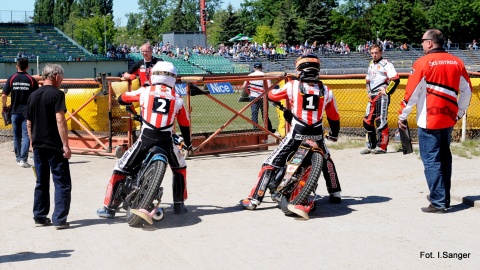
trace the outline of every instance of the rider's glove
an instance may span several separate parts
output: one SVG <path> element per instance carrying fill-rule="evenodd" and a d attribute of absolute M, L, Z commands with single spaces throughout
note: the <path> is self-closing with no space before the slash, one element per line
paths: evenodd
<path fill-rule="evenodd" d="M 287 121 L 290 125 L 293 117 L 293 115 L 291 111 L 292 110 L 289 110 L 285 109 L 283 112 L 284 117 L 286 121 Z"/>
<path fill-rule="evenodd" d="M 339 137 L 335 137 L 331 135 L 333 134 L 331 132 L 325 135 L 326 139 L 333 142 L 337 142 L 338 138 Z"/>

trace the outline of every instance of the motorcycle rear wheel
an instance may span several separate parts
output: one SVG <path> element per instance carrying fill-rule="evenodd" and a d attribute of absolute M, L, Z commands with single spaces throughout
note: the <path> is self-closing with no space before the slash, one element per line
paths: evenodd
<path fill-rule="evenodd" d="M 303 179 L 307 178 L 303 187 L 296 197 L 291 197 L 286 201 L 290 204 L 296 205 L 301 204 L 305 204 L 308 200 L 311 193 L 315 191 L 316 187 L 317 187 L 318 181 L 321 175 L 323 164 L 323 158 L 321 154 L 317 152 L 312 152 L 311 163 L 305 170 L 306 171 L 310 168 L 310 172 L 307 174 L 302 176 L 302 180 Z M 287 209 L 286 205 L 281 205 L 281 208 L 285 215 L 291 215 L 295 213 L 293 213 Z"/>
<path fill-rule="evenodd" d="M 126 220 L 129 225 L 133 227 L 137 226 L 142 224 L 143 220 L 142 218 L 130 212 L 130 209 L 145 209 L 151 211 L 151 206 L 157 194 L 163 180 L 167 165 L 163 161 L 156 160 L 151 163 L 146 169 L 142 177 L 141 185 L 135 196 L 129 205 L 126 216 Z"/>

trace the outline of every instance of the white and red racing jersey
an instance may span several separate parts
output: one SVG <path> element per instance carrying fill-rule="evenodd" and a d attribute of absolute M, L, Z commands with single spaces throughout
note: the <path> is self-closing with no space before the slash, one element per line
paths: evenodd
<path fill-rule="evenodd" d="M 394 65 L 385 59 L 382 58 L 376 63 L 372 60 L 369 65 L 366 77 L 366 82 L 369 89 L 369 95 L 375 95 L 382 86 L 386 88 L 390 81 L 395 80 L 400 78 L 397 72 L 394 67 Z"/>
<path fill-rule="evenodd" d="M 280 90 L 275 90 L 275 89 L 268 93 L 268 99 L 275 101 L 279 101 L 283 99 L 287 99 L 291 107 L 292 114 L 296 117 L 294 118 L 306 125 L 313 126 L 322 122 L 323 113 L 325 112 L 328 118 L 332 120 L 339 120 L 340 118 L 337 105 L 332 91 L 330 88 L 322 83 L 314 84 L 302 83 L 304 88 L 304 93 L 301 93 L 300 89 L 300 81 L 296 80 L 287 82 Z"/>
<path fill-rule="evenodd" d="M 138 88 L 140 89 L 130 92 L 126 92 L 121 96 L 123 101 L 127 103 L 135 102 L 139 102 L 141 107 L 141 114 L 143 119 L 156 128 L 165 128 L 164 131 L 172 131 L 174 122 L 176 117 L 180 126 L 190 126 L 190 120 L 183 103 L 183 99 L 176 93 L 174 89 L 164 85 L 155 85 Z M 142 125 L 142 129 L 147 128 L 153 129 L 148 125 Z"/>
<path fill-rule="evenodd" d="M 406 120 L 415 104 L 417 107 L 417 123 L 418 127 L 429 129 L 440 129 L 452 127 L 456 124 L 457 118 L 462 117 L 469 105 L 472 94 L 472 85 L 462 60 L 456 57 L 442 49 L 433 49 L 424 56 L 420 58 L 414 63 L 412 71 L 407 82 L 404 99 L 400 105 L 399 120 Z"/>
<path fill-rule="evenodd" d="M 243 86 L 249 95 L 251 97 L 255 98 L 261 95 L 264 91 L 264 80 L 254 80 L 252 81 L 246 81 Z M 265 74 L 264 72 L 257 70 L 252 73 L 251 73 L 247 76 L 264 76 Z M 266 79 L 267 83 L 267 87 L 265 87 L 265 89 L 269 88 L 271 85 L 271 81 Z"/>

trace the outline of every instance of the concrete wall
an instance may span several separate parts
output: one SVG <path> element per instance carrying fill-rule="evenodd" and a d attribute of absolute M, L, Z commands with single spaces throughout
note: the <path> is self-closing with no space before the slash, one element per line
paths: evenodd
<path fill-rule="evenodd" d="M 200 46 L 205 47 L 206 45 L 205 35 L 203 33 L 199 32 L 170 32 L 172 33 L 167 33 L 163 34 L 163 42 L 165 45 L 168 41 L 175 49 L 175 46 L 178 46 L 180 48 L 188 47 L 191 49 L 195 46 Z"/>
<path fill-rule="evenodd" d="M 114 60 L 116 61 L 97 61 L 99 62 L 91 61 L 51 62 L 47 62 L 39 63 L 38 68 L 36 62 L 30 62 L 28 70 L 29 74 L 39 74 L 38 69 L 41 71 L 45 66 L 46 64 L 51 63 L 60 64 L 64 68 L 65 74 L 65 78 L 94 78 L 95 74 L 102 73 L 110 73 L 109 77 L 110 76 L 116 76 L 120 73 L 125 73 L 128 69 L 128 61 Z M 0 63 L 0 79 L 5 79 L 7 78 L 16 72 L 16 63 L 12 62 L 13 63 Z"/>

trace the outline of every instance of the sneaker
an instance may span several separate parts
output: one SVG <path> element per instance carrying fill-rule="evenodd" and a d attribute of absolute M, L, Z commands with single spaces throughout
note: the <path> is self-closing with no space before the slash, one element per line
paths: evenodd
<path fill-rule="evenodd" d="M 368 148 L 363 150 L 360 152 L 360 154 L 365 155 L 366 154 L 370 154 L 372 151 L 373 150 Z"/>
<path fill-rule="evenodd" d="M 97 214 L 99 217 L 108 218 L 114 218 L 115 214 L 115 211 L 107 208 L 105 207 L 102 208 L 97 210 Z"/>
<path fill-rule="evenodd" d="M 183 202 L 179 203 L 174 203 L 174 213 L 177 214 L 183 214 L 187 212 L 188 211 Z"/>
<path fill-rule="evenodd" d="M 39 219 L 35 219 L 35 226 L 38 227 L 48 226 L 51 225 L 51 221 L 50 218 L 37 218 Z"/>
<path fill-rule="evenodd" d="M 17 164 L 21 167 L 25 168 L 29 168 L 31 167 L 30 164 L 29 164 L 25 161 L 19 161 Z"/>
<path fill-rule="evenodd" d="M 59 225 L 55 225 L 55 228 L 58 230 L 65 229 L 70 227 L 70 223 L 66 222 L 66 223 Z"/>
<path fill-rule="evenodd" d="M 377 147 L 371 151 L 373 154 L 382 154 L 386 153 L 386 150 L 381 149 L 383 148 Z"/>
<path fill-rule="evenodd" d="M 248 198 L 240 201 L 240 205 L 244 208 L 248 210 L 252 210 L 256 209 L 256 207 L 261 203 L 257 200 Z"/>

